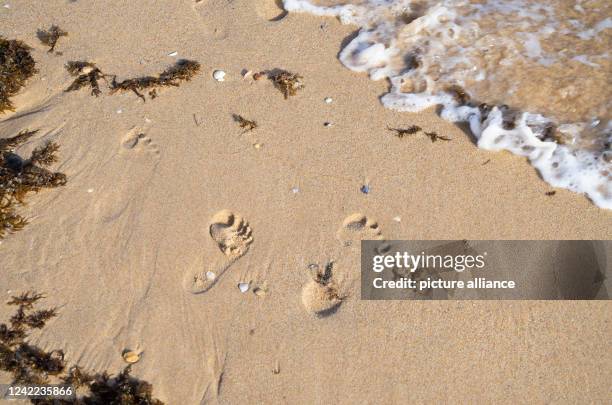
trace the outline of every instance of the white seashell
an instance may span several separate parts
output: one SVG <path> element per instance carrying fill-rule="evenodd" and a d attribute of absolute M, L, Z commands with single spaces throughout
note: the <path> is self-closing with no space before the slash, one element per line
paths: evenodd
<path fill-rule="evenodd" d="M 243 282 L 238 284 L 238 287 L 243 294 L 249 290 L 249 283 L 245 283 Z"/>
<path fill-rule="evenodd" d="M 334 101 L 333 100 L 331 97 L 327 97 L 324 99 L 325 103 L 330 104 Z"/>
<path fill-rule="evenodd" d="M 178 55 L 178 52 L 176 51 L 169 53 L 168 56 L 173 57 Z"/>
<path fill-rule="evenodd" d="M 213 78 L 218 81 L 222 83 L 225 79 L 226 74 L 224 71 L 220 70 L 217 70 L 213 72 Z"/>

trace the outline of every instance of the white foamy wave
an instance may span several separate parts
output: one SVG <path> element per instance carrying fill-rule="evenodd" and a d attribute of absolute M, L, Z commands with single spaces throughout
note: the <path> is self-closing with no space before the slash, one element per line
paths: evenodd
<path fill-rule="evenodd" d="M 612 125 L 609 114 L 611 99 L 607 76 L 610 70 L 609 45 L 611 20 L 604 15 L 611 10 L 605 1 L 591 0 L 575 4 L 561 0 L 546 2 L 523 0 L 438 0 L 422 1 L 400 0 L 355 0 L 351 1 L 317 0 L 284 0 L 285 10 L 339 18 L 343 24 L 355 24 L 361 28 L 358 34 L 340 53 L 341 63 L 355 71 L 368 73 L 373 80 L 390 79 L 391 89 L 381 100 L 385 106 L 394 110 L 416 112 L 435 105 L 442 105 L 442 118 L 455 122 L 468 122 L 480 148 L 494 151 L 505 150 L 527 158 L 545 180 L 552 185 L 585 194 L 598 206 L 612 210 L 612 170 L 610 148 Z"/>

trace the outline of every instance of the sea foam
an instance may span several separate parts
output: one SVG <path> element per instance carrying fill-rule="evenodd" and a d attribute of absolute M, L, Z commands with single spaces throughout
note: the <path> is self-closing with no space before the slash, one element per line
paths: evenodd
<path fill-rule="evenodd" d="M 495 151 L 506 150 L 528 159 L 545 181 L 554 186 L 585 194 L 599 207 L 612 209 L 612 122 L 609 110 L 612 98 L 608 75 L 612 69 L 608 48 L 612 40 L 612 7 L 608 1 L 592 0 L 575 1 L 557 0 L 546 2 L 523 0 L 356 0 L 348 1 L 326 0 L 284 0 L 285 10 L 339 18 L 343 24 L 354 24 L 360 28 L 359 34 L 340 52 L 340 61 L 353 71 L 368 73 L 373 80 L 389 79 L 391 87 L 380 100 L 389 109 L 414 112 L 441 105 L 441 117 L 452 122 L 467 122 L 480 148 Z"/>

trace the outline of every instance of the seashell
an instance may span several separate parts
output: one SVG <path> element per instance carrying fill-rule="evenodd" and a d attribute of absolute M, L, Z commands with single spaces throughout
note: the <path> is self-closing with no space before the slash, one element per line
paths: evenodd
<path fill-rule="evenodd" d="M 221 82 L 225 81 L 225 79 L 226 73 L 222 70 L 215 70 L 213 73 L 213 78 L 218 81 Z"/>
<path fill-rule="evenodd" d="M 126 349 L 126 350 L 123 351 L 122 356 L 125 362 L 131 364 L 133 364 L 139 361 L 141 356 L 141 353 L 136 351 Z"/>

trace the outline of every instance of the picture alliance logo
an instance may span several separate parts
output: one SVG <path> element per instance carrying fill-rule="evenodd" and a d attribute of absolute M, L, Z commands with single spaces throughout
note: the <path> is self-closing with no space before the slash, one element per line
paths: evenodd
<path fill-rule="evenodd" d="M 395 254 L 379 255 L 374 256 L 372 270 L 377 273 L 383 272 L 386 269 L 406 269 L 413 273 L 418 270 L 424 268 L 440 270 L 452 270 L 457 272 L 461 272 L 472 269 L 480 269 L 484 268 L 486 264 L 485 259 L 487 253 L 476 255 L 429 255 L 422 252 L 418 255 L 414 255 L 407 252 L 396 252 Z"/>

